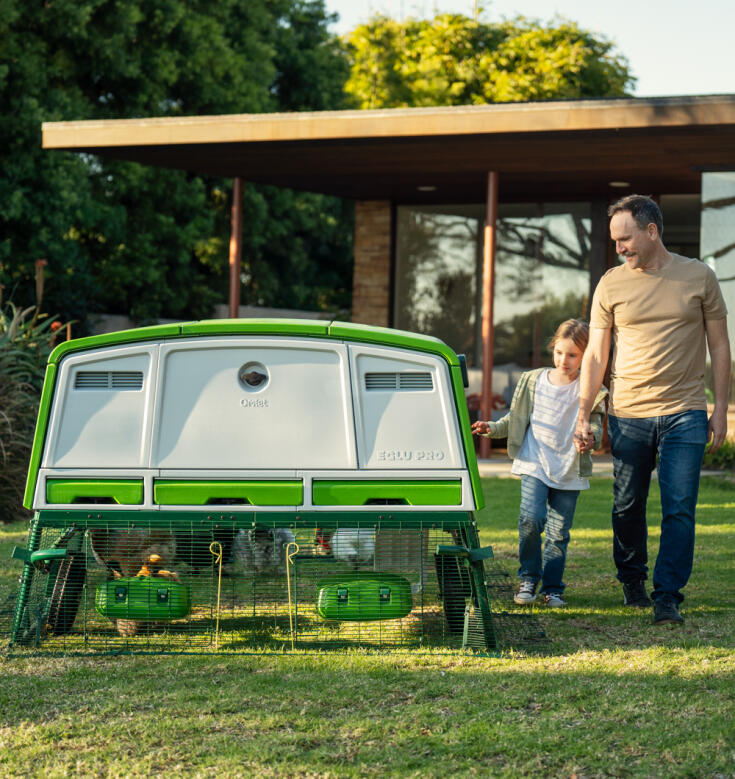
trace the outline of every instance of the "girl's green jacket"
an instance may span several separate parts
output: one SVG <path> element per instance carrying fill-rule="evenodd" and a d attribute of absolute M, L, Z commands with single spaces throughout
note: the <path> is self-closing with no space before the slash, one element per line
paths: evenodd
<path fill-rule="evenodd" d="M 536 383 L 540 374 L 549 368 L 540 368 L 522 374 L 517 385 L 512 399 L 509 413 L 496 422 L 488 421 L 489 431 L 485 436 L 495 438 L 507 438 L 507 448 L 509 457 L 514 460 L 520 449 L 529 425 L 534 400 Z M 603 386 L 596 396 L 594 406 L 590 416 L 590 424 L 594 440 L 594 449 L 600 448 L 602 437 L 602 426 L 605 410 L 604 402 L 609 391 Z M 592 459 L 589 451 L 579 454 L 579 477 L 586 477 L 592 475 Z"/>

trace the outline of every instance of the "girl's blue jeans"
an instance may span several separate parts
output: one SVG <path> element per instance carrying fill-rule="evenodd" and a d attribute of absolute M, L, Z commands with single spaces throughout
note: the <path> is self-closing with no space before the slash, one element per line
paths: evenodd
<path fill-rule="evenodd" d="M 648 570 L 646 506 L 652 471 L 657 465 L 662 515 L 660 543 L 653 578 L 653 599 L 671 595 L 681 603 L 683 596 L 680 591 L 688 581 L 692 570 L 695 532 L 695 512 L 703 454 L 708 434 L 707 413 L 703 410 L 693 410 L 664 416 L 632 419 L 609 416 L 608 426 L 614 465 L 614 502 L 612 514 L 613 538 L 613 556 L 617 569 L 617 577 L 623 584 L 646 579 Z"/>
<path fill-rule="evenodd" d="M 562 578 L 565 566 L 567 546 L 579 491 L 552 488 L 533 476 L 523 475 L 521 479 L 521 500 L 519 522 L 519 578 L 537 583 L 542 582 L 541 594 L 562 593 L 565 587 Z M 542 549 L 541 533 L 546 533 Z"/>

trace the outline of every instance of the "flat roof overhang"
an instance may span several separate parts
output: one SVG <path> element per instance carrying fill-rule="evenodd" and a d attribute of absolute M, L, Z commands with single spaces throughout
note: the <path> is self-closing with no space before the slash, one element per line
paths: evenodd
<path fill-rule="evenodd" d="M 498 171 L 501 201 L 605 197 L 629 190 L 611 190 L 610 180 L 629 181 L 632 190 L 647 193 L 699 193 L 701 171 L 735 169 L 735 94 L 654 98 L 627 98 L 428 108 L 405 108 L 377 110 L 61 122 L 43 123 L 43 148 L 80 152 L 161 167 L 181 169 L 208 176 L 240 177 L 248 181 L 365 200 L 393 200 L 400 203 L 461 203 L 484 202 L 488 170 Z M 422 192 L 418 187 L 436 187 Z"/>

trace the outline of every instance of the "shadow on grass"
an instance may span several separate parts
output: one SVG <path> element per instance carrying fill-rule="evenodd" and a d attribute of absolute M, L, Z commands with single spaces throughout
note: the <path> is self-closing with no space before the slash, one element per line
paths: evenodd
<path fill-rule="evenodd" d="M 268 701 L 262 716 L 275 709 L 275 703 L 292 697 L 327 707 L 347 701 L 355 716 L 384 702 L 387 711 L 397 694 L 406 701 L 430 702 L 439 709 L 443 705 L 475 707 L 481 700 L 506 698 L 508 708 L 525 708 L 527 699 L 509 697 L 526 688 L 559 690 L 568 705 L 600 705 L 599 694 L 614 686 L 639 690 L 654 698 L 658 687 L 672 697 L 693 695 L 692 678 L 707 675 L 707 669 L 693 667 L 680 676 L 661 667 L 644 670 L 632 663 L 611 669 L 596 663 L 584 672 L 578 666 L 565 670 L 564 665 L 523 667 L 496 665 L 503 660 L 487 661 L 467 655 L 458 658 L 466 668 L 444 672 L 432 667 L 411 668 L 411 654 L 397 654 L 389 667 L 380 662 L 381 657 L 351 653 L 342 658 L 321 654 L 262 657 L 220 656 L 228 664 L 215 666 L 218 695 L 211 699 L 210 707 L 230 707 L 234 701 L 243 700 L 243 712 L 259 693 Z M 141 703 L 150 701 L 150 690 L 159 688 L 162 678 L 168 678 L 166 700 L 182 716 L 188 716 L 184 708 L 176 709 L 176 698 L 187 699 L 190 690 L 208 688 L 207 668 L 212 658 L 164 656 L 152 662 L 144 658 L 82 658 L 73 664 L 53 665 L 53 673 L 35 675 L 32 665 L 19 660 L 5 664 L 6 696 L 0 723 L 11 727 L 28 720 L 29 713 L 21 691 L 33 677 L 34 717 L 48 721 L 78 712 L 82 700 L 88 713 L 96 708 L 114 715 L 116 689 L 135 711 Z M 711 695 L 718 687 L 722 694 L 735 687 L 735 670 L 722 668 L 715 682 L 703 682 L 697 686 L 697 695 Z M 371 700 L 349 693 L 363 689 L 367 681 L 371 686 Z"/>

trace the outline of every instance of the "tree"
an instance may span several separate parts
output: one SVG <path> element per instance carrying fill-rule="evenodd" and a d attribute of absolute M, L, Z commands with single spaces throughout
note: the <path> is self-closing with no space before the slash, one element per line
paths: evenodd
<path fill-rule="evenodd" d="M 500 102 L 611 96 L 621 96 L 635 84 L 626 59 L 616 52 L 612 43 L 567 21 L 557 20 L 547 25 L 521 17 L 498 23 L 478 23 L 463 15 L 443 14 L 432 20 L 408 20 L 402 23 L 380 15 L 353 30 L 347 38 L 352 71 L 345 88 L 361 108 L 480 104 Z"/>
<path fill-rule="evenodd" d="M 326 31 L 330 18 L 322 0 L 222 0 L 215 4 L 197 0 L 56 0 L 38 5 L 17 0 L 0 0 L 0 282 L 16 300 L 30 300 L 35 259 L 48 259 L 46 309 L 77 320 L 94 311 L 129 313 L 136 319 L 207 317 L 214 303 L 226 300 L 230 181 L 204 179 L 191 174 L 40 149 L 40 124 L 46 121 L 341 108 L 348 68 L 339 43 Z M 351 215 L 337 199 L 245 185 L 245 302 L 332 310 L 349 305 Z"/>
<path fill-rule="evenodd" d="M 431 20 L 395 21 L 379 15 L 346 36 L 352 72 L 345 88 L 360 108 L 455 105 L 622 96 L 634 83 L 626 59 L 616 51 L 611 42 L 560 18 L 546 24 L 523 18 L 495 23 L 479 23 L 463 15 L 443 14 Z M 453 218 L 448 214 L 426 213 L 418 209 L 412 213 L 413 223 L 404 223 L 399 230 L 398 311 L 402 326 L 441 336 L 457 349 L 466 352 L 471 364 L 479 362 L 477 318 L 479 314 L 477 249 L 481 217 Z M 569 229 L 558 233 L 545 225 L 543 219 L 499 219 L 495 298 L 514 303 L 525 313 L 496 325 L 495 363 L 517 360 L 521 366 L 541 359 L 554 316 L 582 315 L 584 307 L 578 295 L 571 294 L 561 301 L 548 293 L 543 301 L 543 266 L 588 276 L 589 232 L 588 218 L 582 213 L 571 212 Z M 453 239 L 461 229 L 472 234 Z"/>

